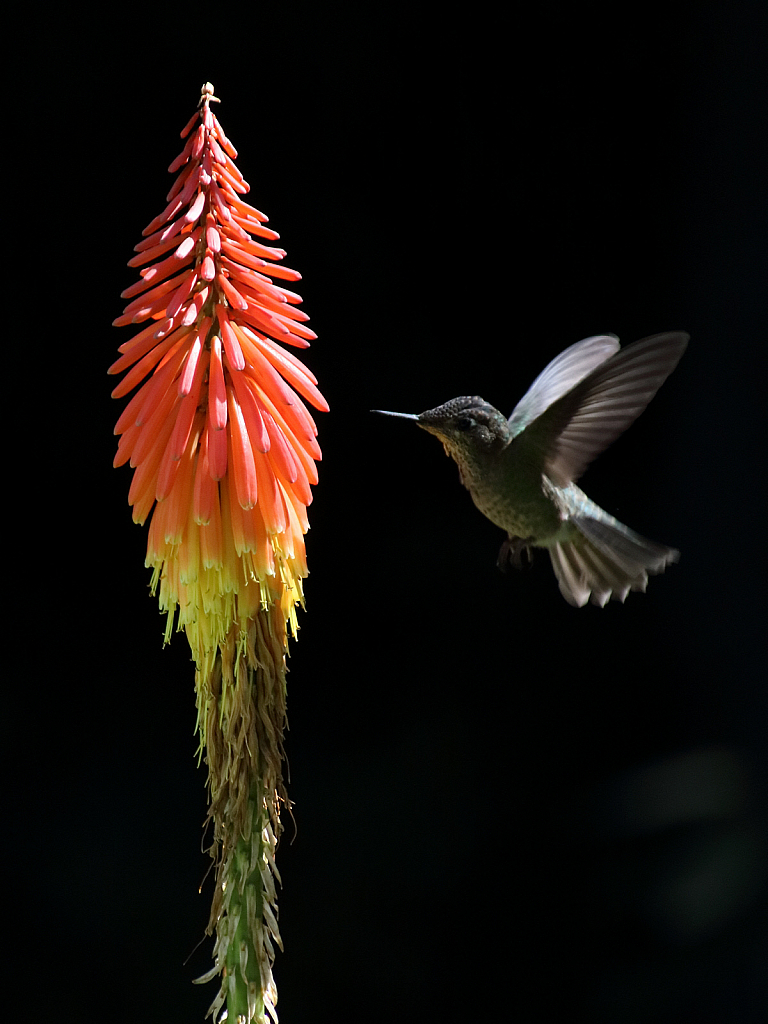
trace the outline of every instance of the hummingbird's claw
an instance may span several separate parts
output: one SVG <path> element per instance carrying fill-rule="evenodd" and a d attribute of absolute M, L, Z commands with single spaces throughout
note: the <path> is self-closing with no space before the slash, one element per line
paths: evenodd
<path fill-rule="evenodd" d="M 497 566 L 501 571 L 505 571 L 510 563 L 515 569 L 530 568 L 533 562 L 532 545 L 533 538 L 521 538 L 508 535 L 502 544 L 497 561 Z"/>

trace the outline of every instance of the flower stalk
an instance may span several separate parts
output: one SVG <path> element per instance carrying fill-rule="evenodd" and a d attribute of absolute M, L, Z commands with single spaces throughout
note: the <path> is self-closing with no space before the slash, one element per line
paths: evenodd
<path fill-rule="evenodd" d="M 216 1018 L 225 1004 L 230 1022 L 275 1020 L 274 947 L 282 948 L 277 919 L 275 851 L 288 798 L 282 776 L 288 638 L 297 632 L 296 606 L 303 605 L 303 580 L 307 573 L 304 539 L 319 453 L 314 422 L 303 399 L 322 412 L 328 408 L 310 371 L 284 345 L 304 349 L 316 335 L 307 327 L 299 296 L 285 286 L 301 276 L 281 264 L 285 251 L 270 244 L 278 239 L 264 215 L 242 199 L 250 189 L 235 165 L 236 153 L 210 106 L 218 100 L 207 82 L 195 115 L 183 130 L 184 149 L 168 170 L 178 173 L 164 209 L 145 229 L 129 265 L 140 268 L 140 279 L 121 294 L 129 302 L 115 325 L 146 325 L 119 349 L 122 354 L 108 372 L 127 372 L 112 396 L 132 395 L 114 430 L 120 436 L 115 466 L 129 462 L 134 471 L 129 496 L 135 522 L 150 520 L 146 565 L 152 569 L 151 588 L 166 615 L 165 642 L 176 629 L 185 631 L 194 657 L 199 755 L 207 763 L 216 883 L 207 933 L 216 932 L 213 969 L 200 982 L 220 975 L 220 989 L 209 1011 Z"/>

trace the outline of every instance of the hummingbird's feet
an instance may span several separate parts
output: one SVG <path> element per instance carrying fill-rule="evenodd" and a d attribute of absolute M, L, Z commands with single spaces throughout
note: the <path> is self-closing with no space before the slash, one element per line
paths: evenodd
<path fill-rule="evenodd" d="M 532 565 L 533 557 L 531 547 L 533 538 L 522 538 L 508 535 L 501 547 L 497 561 L 497 566 L 501 571 L 505 571 L 510 563 L 515 569 L 528 568 Z"/>

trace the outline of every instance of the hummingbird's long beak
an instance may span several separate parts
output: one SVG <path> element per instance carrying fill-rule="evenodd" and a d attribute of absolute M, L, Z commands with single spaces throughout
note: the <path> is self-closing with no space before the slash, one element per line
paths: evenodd
<path fill-rule="evenodd" d="M 418 422 L 420 417 L 416 414 L 409 414 L 380 410 L 370 410 L 371 412 L 388 416 L 413 420 Z"/>

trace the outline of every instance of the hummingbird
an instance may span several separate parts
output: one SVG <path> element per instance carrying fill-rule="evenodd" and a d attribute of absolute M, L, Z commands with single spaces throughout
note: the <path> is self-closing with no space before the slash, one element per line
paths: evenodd
<path fill-rule="evenodd" d="M 502 568 L 508 560 L 519 565 L 524 553 L 530 561 L 532 548 L 547 548 L 562 596 L 573 606 L 583 607 L 588 601 L 603 608 L 610 599 L 623 602 L 630 591 L 645 591 L 649 574 L 659 574 L 679 557 L 678 551 L 640 536 L 596 505 L 575 483 L 590 463 L 635 421 L 679 362 L 690 336 L 685 332 L 668 332 L 647 337 L 622 349 L 615 334 L 591 336 L 562 351 L 539 375 L 508 418 L 478 396 L 461 396 L 420 414 L 372 411 L 413 421 L 441 440 L 448 455 L 458 464 L 460 477 L 480 512 L 507 533 L 498 561 Z"/>

